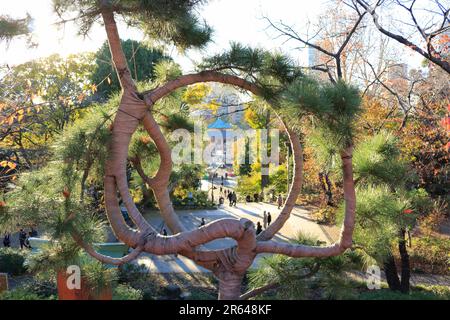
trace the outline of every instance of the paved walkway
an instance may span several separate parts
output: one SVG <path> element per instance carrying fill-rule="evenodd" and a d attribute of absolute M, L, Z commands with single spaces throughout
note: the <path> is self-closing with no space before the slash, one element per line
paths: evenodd
<path fill-rule="evenodd" d="M 450 276 L 444 275 L 429 274 L 425 274 L 411 273 L 410 283 L 412 287 L 413 286 L 422 285 L 429 286 L 433 285 L 446 286 L 450 288 Z M 365 281 L 369 275 L 361 271 L 357 271 L 355 270 L 350 272 L 346 272 L 349 277 L 355 280 L 361 281 Z M 381 271 L 381 280 L 387 285 L 386 277 L 384 271 Z"/>
<path fill-rule="evenodd" d="M 180 218 L 187 228 L 193 229 L 199 226 L 203 217 L 207 223 L 215 220 L 225 218 L 247 218 L 255 223 L 259 220 L 262 224 L 263 210 L 271 212 L 273 222 L 281 211 L 275 206 L 270 204 L 254 203 L 238 203 L 236 207 L 230 207 L 226 205 L 219 209 L 215 210 L 207 210 L 177 211 Z M 320 225 L 310 219 L 308 211 L 300 207 L 295 207 L 289 219 L 281 230 L 274 238 L 274 240 L 285 242 L 289 242 L 296 239 L 299 232 L 310 235 L 324 242 L 329 243 L 333 242 L 338 236 L 338 228 Z M 186 272 L 191 273 L 208 271 L 198 266 L 189 259 L 179 256 L 157 256 L 149 254 L 142 254 L 140 258 L 136 260 L 136 263 L 143 264 L 153 272 L 163 273 L 178 272 Z M 162 219 L 157 212 L 150 212 L 144 216 L 159 232 L 164 228 L 169 232 Z M 229 238 L 215 240 L 205 245 L 206 249 L 219 249 L 228 247 L 236 243 L 234 240 Z M 252 266 L 257 267 L 258 261 L 264 256 L 260 254 Z"/>

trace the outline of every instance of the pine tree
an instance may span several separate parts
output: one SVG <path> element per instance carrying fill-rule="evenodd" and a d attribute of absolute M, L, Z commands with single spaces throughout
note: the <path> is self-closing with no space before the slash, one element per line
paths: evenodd
<path fill-rule="evenodd" d="M 29 15 L 22 19 L 14 19 L 7 15 L 0 15 L 0 41 L 11 41 L 15 37 L 26 35 L 30 33 L 30 28 L 31 16 Z"/>

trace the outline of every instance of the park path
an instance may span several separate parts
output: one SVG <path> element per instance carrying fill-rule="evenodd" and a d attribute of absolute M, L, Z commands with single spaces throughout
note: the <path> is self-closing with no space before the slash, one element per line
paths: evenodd
<path fill-rule="evenodd" d="M 216 210 L 181 210 L 176 212 L 187 227 L 191 229 L 197 228 L 200 224 L 203 217 L 207 223 L 218 219 L 227 218 L 247 218 L 255 223 L 259 220 L 262 224 L 263 211 L 269 211 L 272 215 L 274 221 L 280 212 L 275 205 L 263 203 L 238 203 L 236 207 L 230 207 L 226 205 Z M 336 241 L 339 235 L 339 228 L 318 224 L 311 219 L 309 210 L 300 206 L 296 206 L 293 210 L 290 217 L 280 231 L 274 238 L 277 241 L 288 242 L 296 239 L 299 232 L 310 235 L 324 242 L 329 243 Z M 209 273 L 209 271 L 197 265 L 189 259 L 179 256 L 172 255 L 158 256 L 145 253 L 140 256 L 134 263 L 144 265 L 148 268 L 149 272 L 166 274 L 167 273 L 187 273 L 191 274 L 200 273 Z M 412 274 L 411 281 L 413 285 L 421 284 L 432 285 L 445 285 L 450 287 L 450 276 L 422 274 Z M 164 227 L 170 233 L 169 229 L 165 226 L 162 219 L 157 211 L 145 213 L 145 218 L 160 232 Z M 228 247 L 234 244 L 234 240 L 228 238 L 212 241 L 204 246 L 209 249 L 218 249 Z M 29 276 L 23 277 L 10 277 L 10 287 L 15 287 L 21 283 L 29 281 Z M 366 278 L 365 272 L 353 271 L 350 276 L 361 281 Z M 258 264 L 267 254 L 265 255 L 258 255 L 252 267 L 255 268 Z M 16 234 L 14 236 L 14 247 L 18 246 Z M 116 239 L 110 239 L 112 242 Z M 384 273 L 382 277 L 384 281 Z M 114 237 L 111 232 L 111 237 Z"/>
<path fill-rule="evenodd" d="M 263 211 L 270 211 L 274 221 L 280 212 L 275 205 L 263 203 L 238 203 L 236 207 L 230 207 L 226 205 L 216 210 L 188 210 L 178 211 L 180 218 L 187 227 L 192 229 L 199 226 L 203 217 L 207 223 L 222 218 L 247 218 L 255 223 L 259 220 L 262 224 Z M 289 242 L 296 239 L 299 232 L 310 235 L 315 238 L 328 244 L 337 240 L 339 236 L 339 228 L 334 226 L 329 226 L 318 224 L 310 218 L 310 211 L 300 206 L 296 206 L 293 210 L 290 217 L 280 231 L 274 238 L 276 241 Z M 210 271 L 198 266 L 190 259 L 179 256 L 170 255 L 162 256 L 157 256 L 149 254 L 142 254 L 136 261 L 137 264 L 143 264 L 148 268 L 150 272 L 161 273 L 208 273 Z M 413 273 L 411 276 L 411 284 L 416 285 L 420 284 L 425 285 L 439 285 L 450 286 L 450 276 L 423 274 L 417 274 Z M 160 231 L 164 228 L 169 229 L 165 226 L 157 211 L 145 214 L 146 219 L 156 228 Z M 235 243 L 233 239 L 217 239 L 204 246 L 209 249 L 218 249 L 227 247 Z M 356 280 L 363 281 L 367 278 L 366 273 L 359 271 L 353 271 L 348 275 Z M 260 262 L 267 254 L 257 255 L 252 267 L 256 268 Z M 385 277 L 382 271 L 382 281 L 385 282 Z"/>
<path fill-rule="evenodd" d="M 219 219 L 226 218 L 245 218 L 255 222 L 259 221 L 262 223 L 263 215 L 263 211 L 267 211 L 271 213 L 273 222 L 280 212 L 275 205 L 263 203 L 238 203 L 236 207 L 231 207 L 225 205 L 218 209 L 214 210 L 185 210 L 177 212 L 180 218 L 187 228 L 192 229 L 197 228 L 201 223 L 201 219 L 204 218 L 206 223 Z M 285 242 L 289 242 L 296 239 L 299 232 L 310 235 L 315 238 L 326 243 L 334 242 L 338 236 L 338 228 L 321 225 L 314 222 L 309 216 L 309 211 L 301 207 L 295 207 L 290 218 L 279 232 L 275 235 L 274 240 Z M 163 273 L 180 272 L 194 273 L 199 272 L 209 272 L 198 266 L 189 259 L 179 256 L 172 255 L 164 256 L 158 256 L 150 254 L 142 254 L 134 263 L 145 265 L 151 272 Z M 144 215 L 147 220 L 160 232 L 164 228 L 169 232 L 158 212 L 150 212 Z M 229 238 L 214 240 L 204 246 L 208 249 L 219 249 L 228 247 L 236 242 Z M 255 261 L 253 267 L 257 266 L 259 262 L 266 255 L 259 255 Z"/>
<path fill-rule="evenodd" d="M 411 273 L 410 283 L 412 287 L 413 286 L 421 285 L 432 286 L 436 285 L 439 286 L 446 286 L 450 288 L 450 275 L 427 274 L 415 273 Z M 356 271 L 346 272 L 347 275 L 351 278 L 358 281 L 365 281 L 368 276 L 365 272 L 354 270 Z M 387 287 L 386 277 L 384 271 L 381 271 L 381 280 Z"/>

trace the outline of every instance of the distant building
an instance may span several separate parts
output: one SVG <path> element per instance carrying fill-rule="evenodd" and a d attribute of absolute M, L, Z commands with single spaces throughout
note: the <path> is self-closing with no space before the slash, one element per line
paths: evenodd
<path fill-rule="evenodd" d="M 319 51 L 311 47 L 308 47 L 308 66 L 311 67 L 315 66 L 319 64 Z"/>
<path fill-rule="evenodd" d="M 212 154 L 213 162 L 218 163 L 226 163 L 226 153 L 228 141 L 227 140 L 227 131 L 232 130 L 232 125 L 218 117 L 215 121 L 208 125 L 207 130 L 208 137 L 210 138 L 210 143 L 216 145 Z"/>
<path fill-rule="evenodd" d="M 308 49 L 308 60 L 309 74 L 313 77 L 322 81 L 328 81 L 329 77 L 327 73 L 323 71 L 319 70 L 315 70 L 311 68 L 315 67 L 318 67 L 325 68 L 325 66 L 320 64 L 323 64 L 325 60 L 324 59 L 324 55 L 313 47 L 308 46 L 307 51 Z"/>
<path fill-rule="evenodd" d="M 391 81 L 399 80 L 403 79 L 407 79 L 408 75 L 408 65 L 405 63 L 400 63 L 396 64 L 392 64 L 390 67 L 389 65 L 388 74 L 388 80 Z"/>
<path fill-rule="evenodd" d="M 401 94 L 406 94 L 409 86 L 408 74 L 409 72 L 407 63 L 398 63 L 390 61 L 391 62 L 387 62 L 387 72 L 384 73 L 381 78 L 384 83 L 395 91 Z"/>

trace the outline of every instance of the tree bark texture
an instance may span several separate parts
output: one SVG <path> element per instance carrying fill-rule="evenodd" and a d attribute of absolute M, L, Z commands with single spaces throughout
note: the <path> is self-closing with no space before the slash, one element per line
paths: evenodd
<path fill-rule="evenodd" d="M 405 229 L 401 229 L 399 233 L 399 239 L 398 244 L 399 252 L 401 260 L 401 285 L 400 289 L 402 293 L 409 293 L 410 289 L 410 262 L 409 255 L 407 251 L 406 240 L 405 235 L 406 237 L 406 231 Z"/>
<path fill-rule="evenodd" d="M 389 255 L 384 263 L 384 269 L 386 277 L 387 282 L 390 289 L 394 291 L 399 291 L 400 289 L 400 281 L 398 276 L 396 264 L 393 256 Z"/>

